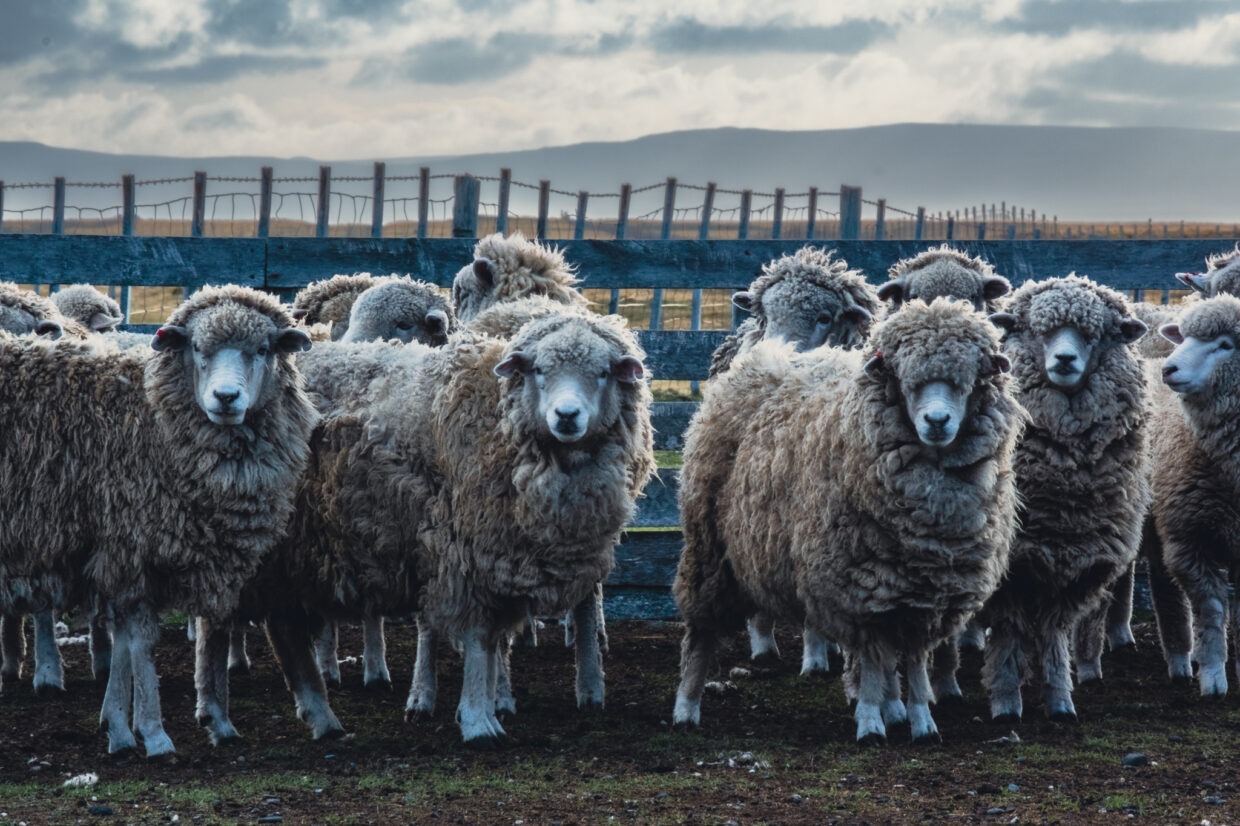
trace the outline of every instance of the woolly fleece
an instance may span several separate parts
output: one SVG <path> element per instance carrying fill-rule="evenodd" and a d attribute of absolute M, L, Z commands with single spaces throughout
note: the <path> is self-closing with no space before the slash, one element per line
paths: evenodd
<path fill-rule="evenodd" d="M 578 282 L 575 267 L 567 262 L 559 249 L 528 240 L 517 231 L 506 238 L 497 232 L 478 241 L 474 249 L 475 262 L 461 269 L 453 279 L 452 298 L 459 320 L 469 322 L 482 311 L 495 304 L 541 294 L 558 303 L 584 307 L 587 302 L 575 286 Z M 476 263 L 484 259 L 490 262 L 490 284 L 480 279 L 475 269 Z"/>

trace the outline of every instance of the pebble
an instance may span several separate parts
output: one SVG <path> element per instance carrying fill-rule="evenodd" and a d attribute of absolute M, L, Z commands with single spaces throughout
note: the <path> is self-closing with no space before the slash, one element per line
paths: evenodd
<path fill-rule="evenodd" d="M 796 803 L 801 803 L 803 799 L 801 795 L 795 793 L 790 796 L 791 802 Z"/>
<path fill-rule="evenodd" d="M 1209 795 L 1204 798 L 1203 802 L 1210 804 L 1222 804 L 1226 802 L 1225 799 L 1216 795 Z"/>
<path fill-rule="evenodd" d="M 1134 767 L 1147 766 L 1149 763 L 1149 759 L 1145 754 L 1135 752 L 1124 755 L 1121 765 L 1125 767 Z"/>
<path fill-rule="evenodd" d="M 986 815 L 996 815 L 1004 813 L 1004 809 L 1000 807 L 992 807 L 986 810 Z"/>
<path fill-rule="evenodd" d="M 97 806 L 92 806 L 88 808 L 88 813 L 94 815 L 111 815 L 114 813 L 111 807 L 104 805 L 99 805 Z"/>
<path fill-rule="evenodd" d="M 1007 786 L 1007 791 L 1014 793 L 1019 792 L 1020 788 L 1017 784 L 1013 783 L 1009 783 Z"/>

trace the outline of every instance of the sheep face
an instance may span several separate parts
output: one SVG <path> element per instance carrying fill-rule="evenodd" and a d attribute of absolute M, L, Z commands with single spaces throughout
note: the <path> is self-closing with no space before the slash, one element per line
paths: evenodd
<path fill-rule="evenodd" d="M 495 290 L 498 273 L 494 264 L 488 258 L 479 258 L 460 270 L 454 278 L 452 288 L 453 303 L 461 319 L 469 320 L 496 302 Z"/>
<path fill-rule="evenodd" d="M 27 335 L 31 334 L 55 340 L 59 339 L 63 333 L 63 327 L 53 319 L 39 319 L 21 308 L 0 304 L 0 329 L 15 335 Z"/>
<path fill-rule="evenodd" d="M 954 441 L 961 423 L 965 417 L 969 398 L 969 390 L 948 381 L 931 381 L 906 393 L 905 398 L 907 415 L 913 424 L 922 443 L 931 447 L 947 447 Z"/>
<path fill-rule="evenodd" d="M 504 357 L 494 369 L 496 375 L 510 380 L 509 391 L 519 393 L 528 419 L 536 421 L 539 436 L 549 436 L 561 443 L 576 443 L 611 426 L 620 414 L 622 385 L 641 381 L 644 377 L 644 366 L 636 356 L 623 352 L 615 342 L 601 335 L 587 319 L 566 319 L 561 316 L 527 325 L 548 329 L 544 336 L 521 335 L 510 345 Z"/>
<path fill-rule="evenodd" d="M 846 296 L 820 286 L 786 280 L 774 283 L 762 293 L 761 307 L 757 307 L 753 294 L 747 291 L 735 294 L 732 302 L 742 309 L 760 314 L 765 323 L 764 339 L 792 344 L 799 353 L 825 345 L 846 348 L 858 347 L 866 338 L 872 321 L 872 314 Z"/>
<path fill-rule="evenodd" d="M 1206 259 L 1207 270 L 1203 272 L 1183 273 L 1176 273 L 1175 277 L 1187 287 L 1207 297 L 1215 297 L 1221 294 L 1240 294 L 1240 245 L 1228 253 L 1213 255 Z"/>
<path fill-rule="evenodd" d="M 402 279 L 395 279 L 368 289 L 353 303 L 348 323 L 348 328 L 340 340 L 346 343 L 396 339 L 404 343 L 415 341 L 433 347 L 443 346 L 455 323 L 451 308 L 433 287 Z"/>
<path fill-rule="evenodd" d="M 196 402 L 210 421 L 218 425 L 233 426 L 243 424 L 250 409 L 265 406 L 275 391 L 275 358 L 310 348 L 310 339 L 303 330 L 292 328 L 278 329 L 268 316 L 255 312 L 240 315 L 207 311 L 192 315 L 185 326 L 165 325 L 156 332 L 151 346 L 158 351 L 171 350 L 179 354 L 192 384 Z"/>
<path fill-rule="evenodd" d="M 1162 371 L 1163 382 L 1174 392 L 1187 395 L 1205 392 L 1216 386 L 1216 376 L 1221 376 L 1234 359 L 1237 341 L 1233 334 L 1225 333 L 1206 339 L 1183 336 L 1175 323 L 1162 327 L 1161 333 L 1177 345 L 1165 362 Z"/>

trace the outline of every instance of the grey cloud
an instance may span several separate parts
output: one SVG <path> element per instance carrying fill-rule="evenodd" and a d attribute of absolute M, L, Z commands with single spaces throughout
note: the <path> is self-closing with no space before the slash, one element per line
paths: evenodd
<path fill-rule="evenodd" d="M 327 64 L 327 59 L 319 57 L 283 56 L 249 54 L 245 55 L 220 55 L 208 57 L 194 64 L 165 68 L 144 68 L 127 71 L 120 74 L 125 80 L 150 83 L 181 84 L 213 83 L 232 79 L 241 75 L 258 73 L 279 74 L 322 67 Z"/>
<path fill-rule="evenodd" d="M 244 128 L 253 125 L 244 116 L 235 111 L 228 110 L 219 112 L 200 115 L 189 118 L 182 122 L 181 127 L 190 131 L 207 131 Z"/>
<path fill-rule="evenodd" d="M 1186 127 L 1218 129 L 1240 129 L 1240 108 L 1233 104 L 1222 106 L 1201 101 L 1167 100 L 1117 100 L 1102 98 L 1088 92 L 1070 88 L 1039 87 L 1025 94 L 1018 102 L 1019 108 L 1025 113 L 1036 113 L 1038 120 L 1045 123 L 1114 125 L 1121 126 L 1165 126 L 1175 124 Z"/>
<path fill-rule="evenodd" d="M 252 44 L 264 44 L 288 40 L 292 33 L 293 22 L 288 0 L 210 0 L 205 7 L 209 15 L 204 31 L 208 37 L 225 39 Z"/>
<path fill-rule="evenodd" d="M 1093 92 L 1110 92 L 1128 96 L 1172 102 L 1194 101 L 1225 104 L 1235 102 L 1237 81 L 1240 76 L 1240 65 L 1211 66 L 1161 63 L 1127 52 L 1116 52 L 1102 58 L 1070 65 L 1053 73 L 1052 79 L 1067 88 L 1087 89 Z"/>
<path fill-rule="evenodd" d="M 891 32 L 891 26 L 878 20 L 850 20 L 834 26 L 805 26 L 770 24 L 761 26 L 713 26 L 694 19 L 682 18 L 651 31 L 650 42 L 657 52 L 674 53 L 766 52 L 775 51 L 812 52 L 855 54 Z"/>
<path fill-rule="evenodd" d="M 1003 20 L 999 27 L 1012 31 L 1059 36 L 1078 29 L 1103 28 L 1111 30 L 1172 31 L 1196 25 L 1200 20 L 1240 10 L 1240 3 L 1235 0 L 1145 0 L 1139 2 L 1125 2 L 1121 0 L 1027 0 L 1021 6 L 1017 16 Z"/>
<path fill-rule="evenodd" d="M 0 65 L 13 65 L 45 53 L 56 52 L 75 46 L 82 38 L 82 31 L 73 23 L 73 19 L 85 5 L 85 0 L 51 0 L 47 2 L 28 2 L 24 0 L 0 0 L 0 55 Z"/>

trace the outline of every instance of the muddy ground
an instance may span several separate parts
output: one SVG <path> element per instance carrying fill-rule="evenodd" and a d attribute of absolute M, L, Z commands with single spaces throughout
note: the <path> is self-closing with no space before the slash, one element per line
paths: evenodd
<path fill-rule="evenodd" d="M 672 732 L 669 721 L 677 674 L 679 628 L 675 624 L 612 623 L 606 712 L 583 716 L 574 708 L 571 657 L 556 628 L 544 628 L 541 647 L 514 652 L 514 675 L 519 714 L 505 723 L 512 742 L 498 751 L 478 752 L 461 744 L 452 717 L 459 681 L 459 662 L 445 651 L 438 718 L 408 725 L 402 716 L 415 635 L 408 625 L 389 626 L 389 661 L 398 683 L 394 692 L 366 692 L 358 662 L 344 664 L 345 688 L 333 694 L 334 708 L 352 735 L 343 741 L 311 742 L 292 712 L 291 700 L 260 635 L 252 634 L 253 674 L 233 680 L 233 719 L 246 737 L 241 744 L 213 749 L 193 721 L 192 650 L 181 627 L 166 627 L 158 653 L 165 721 L 179 752 L 174 762 L 107 756 L 105 737 L 95 729 L 103 687 L 91 680 L 85 645 L 66 645 L 68 696 L 52 700 L 34 697 L 27 679 L 0 698 L 0 824 L 87 823 L 585 824 L 672 823 L 1032 823 L 1124 822 L 1240 823 L 1240 700 L 1202 701 L 1193 689 L 1168 685 L 1150 624 L 1138 626 L 1138 649 L 1106 655 L 1106 684 L 1078 689 L 1079 726 L 1043 722 L 1035 692 L 1027 691 L 1026 722 L 1013 729 L 989 724 L 975 655 L 965 657 L 965 704 L 935 711 L 946 742 L 940 747 L 912 747 L 903 729 L 882 749 L 861 749 L 852 742 L 854 729 L 837 675 L 810 679 L 798 677 L 799 639 L 786 631 L 779 637 L 785 663 L 769 673 L 731 679 L 734 688 L 705 697 L 700 731 Z M 745 663 L 745 643 L 739 637 L 723 655 L 724 671 Z M 360 656 L 360 634 L 345 629 L 341 656 Z M 64 780 L 91 771 L 100 777 L 93 787 L 65 788 Z M 1130 751 L 1148 756 L 1146 767 L 1121 767 Z"/>

